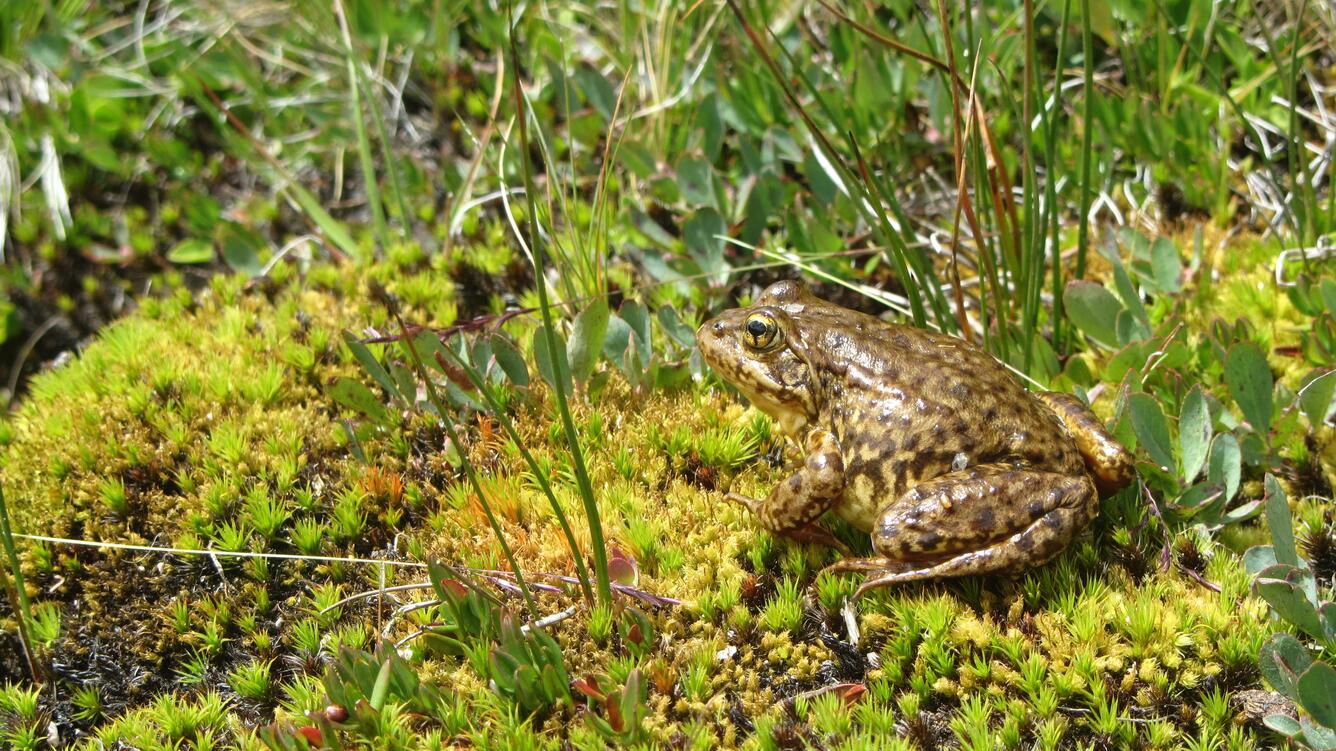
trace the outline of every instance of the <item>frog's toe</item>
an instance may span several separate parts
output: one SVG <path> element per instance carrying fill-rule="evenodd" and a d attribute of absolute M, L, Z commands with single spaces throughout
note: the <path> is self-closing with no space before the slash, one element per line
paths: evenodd
<path fill-rule="evenodd" d="M 820 573 L 839 573 L 862 572 L 888 573 L 911 570 L 917 565 L 889 558 L 876 556 L 861 558 L 844 558 L 824 568 Z"/>
<path fill-rule="evenodd" d="M 762 506 L 762 502 L 754 498 L 735 492 L 730 492 L 724 497 L 728 501 L 740 505 L 744 507 L 753 513 L 758 513 Z"/>
<path fill-rule="evenodd" d="M 831 532 L 813 523 L 779 533 L 788 538 L 801 543 L 817 543 L 836 550 L 842 555 L 851 555 L 850 549 Z"/>

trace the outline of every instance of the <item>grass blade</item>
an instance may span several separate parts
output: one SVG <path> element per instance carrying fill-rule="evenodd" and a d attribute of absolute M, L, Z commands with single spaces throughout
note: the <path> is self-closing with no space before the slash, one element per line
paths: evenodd
<path fill-rule="evenodd" d="M 530 232 L 530 242 L 544 336 L 550 359 L 559 371 L 554 388 L 558 408 L 567 440 L 573 467 L 589 527 L 599 602 L 603 604 L 611 604 L 611 591 L 606 548 L 604 541 L 599 510 L 585 463 L 580 441 L 570 411 L 568 394 L 562 384 L 569 375 L 558 348 L 551 308 L 546 289 L 546 250 L 544 238 L 538 227 L 536 190 L 529 155 L 528 121 L 529 110 L 521 85 L 515 21 L 512 15 L 509 27 L 509 40 L 518 132 L 527 208 L 526 217 Z"/>

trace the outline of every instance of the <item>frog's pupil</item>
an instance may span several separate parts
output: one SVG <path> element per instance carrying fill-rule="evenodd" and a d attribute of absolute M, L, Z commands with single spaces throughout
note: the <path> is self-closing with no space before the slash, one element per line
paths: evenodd
<path fill-rule="evenodd" d="M 747 330 L 750 336 L 755 339 L 759 339 L 761 337 L 767 332 L 768 328 L 765 322 L 758 319 L 753 319 L 747 323 Z"/>

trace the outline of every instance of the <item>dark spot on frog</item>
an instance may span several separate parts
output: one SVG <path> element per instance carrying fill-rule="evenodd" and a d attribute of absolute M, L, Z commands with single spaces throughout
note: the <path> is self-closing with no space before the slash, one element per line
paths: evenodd
<path fill-rule="evenodd" d="M 1031 501 L 1026 508 L 1027 516 L 1032 519 L 1038 519 L 1044 512 L 1043 505 L 1037 501 Z"/>
<path fill-rule="evenodd" d="M 934 550 L 938 548 L 943 541 L 942 534 L 931 531 L 920 535 L 917 546 L 918 550 Z"/>
<path fill-rule="evenodd" d="M 994 526 L 995 518 L 994 512 L 989 508 L 986 507 L 981 509 L 976 513 L 974 522 L 976 526 L 981 529 L 990 529 Z"/>
<path fill-rule="evenodd" d="M 902 447 L 903 452 L 912 453 L 917 451 L 919 447 L 920 439 L 918 434 L 912 434 L 904 440 Z"/>
<path fill-rule="evenodd" d="M 1028 553 L 1033 549 L 1034 543 L 1033 537 L 1029 534 L 1020 534 L 1014 538 L 1016 547 L 1022 551 Z"/>
<path fill-rule="evenodd" d="M 995 407 L 989 406 L 983 412 L 981 417 L 984 423 L 990 423 L 996 419 L 998 411 Z"/>

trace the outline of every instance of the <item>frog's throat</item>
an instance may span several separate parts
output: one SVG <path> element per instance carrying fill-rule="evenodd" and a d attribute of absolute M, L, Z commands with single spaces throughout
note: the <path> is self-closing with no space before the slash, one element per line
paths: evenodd
<path fill-rule="evenodd" d="M 811 419 L 804 409 L 807 405 L 798 406 L 794 404 L 781 403 L 739 383 L 734 384 L 752 405 L 773 419 L 779 426 L 783 433 L 797 440 Z"/>

